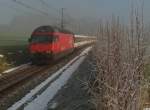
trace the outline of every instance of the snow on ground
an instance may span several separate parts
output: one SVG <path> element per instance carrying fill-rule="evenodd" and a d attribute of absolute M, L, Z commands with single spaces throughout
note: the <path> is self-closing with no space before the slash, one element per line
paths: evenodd
<path fill-rule="evenodd" d="M 56 94 L 61 88 L 63 86 L 67 83 L 68 80 L 71 76 L 76 70 L 83 61 L 85 59 L 86 55 L 92 48 L 93 47 L 89 47 L 83 51 L 80 55 L 76 57 L 63 67 L 42 83 L 34 89 L 19 101 L 17 102 L 9 108 L 7 109 L 10 110 L 16 110 L 20 108 L 20 107 L 24 107 L 24 110 L 46 110 L 47 108 L 48 103 Z M 57 77 L 58 76 L 59 76 L 56 80 L 52 82 L 48 88 L 42 93 L 38 95 L 34 100 L 33 98 L 35 94 L 36 94 L 50 82 Z"/>
<path fill-rule="evenodd" d="M 13 71 L 21 67 L 19 66 L 17 67 L 15 67 L 4 71 L 3 73 L 8 73 Z"/>
<path fill-rule="evenodd" d="M 50 108 L 51 109 L 53 110 L 54 109 L 58 106 L 58 103 L 57 102 L 53 102 Z"/>
<path fill-rule="evenodd" d="M 75 37 L 86 38 L 92 38 L 90 37 L 96 38 L 96 36 L 91 36 L 79 35 L 75 35 Z"/>
<path fill-rule="evenodd" d="M 77 37 L 86 38 L 90 36 L 80 35 L 75 35 L 75 37 Z"/>
<path fill-rule="evenodd" d="M 144 110 L 150 110 L 150 108 L 144 108 Z"/>
<path fill-rule="evenodd" d="M 5 56 L 1 54 L 0 53 L 0 58 L 3 58 Z"/>
<path fill-rule="evenodd" d="M 4 71 L 3 73 L 8 73 L 16 70 L 21 68 L 29 66 L 30 63 L 26 63 L 28 64 L 23 64 L 19 66 L 9 69 Z"/>
<path fill-rule="evenodd" d="M 84 41 L 75 43 L 74 46 L 77 47 L 84 46 L 85 44 L 89 44 L 95 42 L 95 40 L 92 40 L 88 41 Z"/>

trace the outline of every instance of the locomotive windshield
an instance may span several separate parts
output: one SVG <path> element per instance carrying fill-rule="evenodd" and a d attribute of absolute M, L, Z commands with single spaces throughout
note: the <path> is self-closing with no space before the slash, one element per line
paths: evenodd
<path fill-rule="evenodd" d="M 51 43 L 53 41 L 53 37 L 52 36 L 42 35 L 35 35 L 31 37 L 30 42 L 33 43 Z"/>

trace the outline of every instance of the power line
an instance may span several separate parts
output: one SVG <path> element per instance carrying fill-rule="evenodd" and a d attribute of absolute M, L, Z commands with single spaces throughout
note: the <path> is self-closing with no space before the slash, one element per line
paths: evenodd
<path fill-rule="evenodd" d="M 11 0 L 14 2 L 27 8 L 31 9 L 35 11 L 40 12 L 40 13 L 45 15 L 48 16 L 48 13 L 45 12 L 36 8 L 30 6 L 20 1 L 15 0 Z"/>
<path fill-rule="evenodd" d="M 47 9 L 51 8 L 52 9 L 56 12 L 60 13 L 59 12 L 59 10 L 55 8 L 51 5 L 50 5 L 43 0 L 39 0 L 43 5 L 47 7 Z"/>
<path fill-rule="evenodd" d="M 16 0 L 11 0 L 14 2 L 18 4 L 27 8 L 28 9 L 30 9 L 40 13 L 52 19 L 52 17 L 53 16 L 48 16 L 50 15 L 51 15 L 51 14 L 42 10 L 35 8 L 20 1 Z M 64 15 L 64 9 L 66 8 L 61 8 L 61 15 L 60 22 L 60 26 L 63 30 L 65 24 Z M 54 10 L 58 13 L 60 13 L 60 11 L 55 8 L 54 8 L 47 3 L 43 0 L 39 0 L 42 4 L 43 5 L 47 7 L 47 9 L 50 8 Z M 72 20 L 70 21 L 77 21 L 75 19 L 68 14 L 67 13 L 68 17 L 69 18 Z M 56 21 L 56 19 L 58 20 L 60 19 L 56 18 L 55 18 L 53 17 Z"/>
<path fill-rule="evenodd" d="M 12 9 L 17 13 L 18 13 L 18 9 L 20 11 L 18 8 L 15 7 L 10 5 L 10 6 L 7 5 L 8 8 Z M 34 13 L 26 11 L 25 10 L 21 10 L 23 13 L 20 14 L 30 14 L 28 13 L 32 14 Z"/>
<path fill-rule="evenodd" d="M 46 12 L 39 9 L 33 7 L 24 3 L 20 1 L 15 0 L 11 0 L 14 2 L 18 4 L 27 8 L 28 9 L 34 10 L 35 11 L 39 13 L 48 17 L 48 18 L 52 19 L 53 18 L 48 15 L 50 14 Z M 55 21 L 57 18 L 54 18 Z"/>
<path fill-rule="evenodd" d="M 45 6 L 46 11 L 49 12 L 49 9 L 51 9 L 52 10 L 55 11 L 55 16 L 58 16 L 59 13 L 61 12 L 57 8 L 55 8 L 54 7 L 46 2 L 46 1 L 43 0 L 39 0 L 43 6 Z M 52 14 L 50 14 L 52 16 Z M 53 13 L 54 14 L 54 13 Z M 57 14 L 57 15 L 56 14 Z"/>
<path fill-rule="evenodd" d="M 78 21 L 76 20 L 67 13 L 64 13 L 64 9 L 66 8 L 61 8 L 61 17 L 60 21 L 61 19 L 60 24 L 60 26 L 63 30 L 65 23 L 66 23 L 64 19 L 65 19 L 65 16 L 67 16 L 67 18 L 68 18 L 72 21 L 70 22 L 74 21 Z M 50 8 L 54 10 L 59 13 L 60 13 L 60 10 L 59 10 L 55 8 L 51 5 L 50 5 L 43 0 L 39 0 L 42 4 L 48 8 Z M 68 24 L 68 23 L 67 22 L 67 24 Z M 69 24 L 70 24 L 70 23 L 69 22 Z"/>

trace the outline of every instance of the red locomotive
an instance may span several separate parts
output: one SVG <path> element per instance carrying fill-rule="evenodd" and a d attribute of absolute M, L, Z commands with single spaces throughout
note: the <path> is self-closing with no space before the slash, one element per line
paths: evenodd
<path fill-rule="evenodd" d="M 34 30 L 32 34 L 30 39 L 29 40 L 29 51 L 31 55 L 31 59 L 33 63 L 37 63 L 42 62 L 44 63 L 48 61 L 49 63 L 49 59 L 51 60 L 55 60 L 61 58 L 66 55 L 72 52 L 73 52 L 74 48 L 74 35 L 73 33 L 63 29 L 63 30 L 59 28 L 50 26 L 41 26 Z"/>

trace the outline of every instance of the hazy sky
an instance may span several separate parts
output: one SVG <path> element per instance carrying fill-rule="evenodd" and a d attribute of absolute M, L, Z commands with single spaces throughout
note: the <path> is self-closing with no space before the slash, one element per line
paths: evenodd
<path fill-rule="evenodd" d="M 83 18 L 90 19 L 97 19 L 110 16 L 113 14 L 118 15 L 123 19 L 125 19 L 128 17 L 130 8 L 133 1 L 137 1 L 139 2 L 134 2 L 134 5 L 139 5 L 142 0 L 43 0 L 46 4 L 43 3 L 42 0 L 17 0 L 15 1 L 20 1 L 28 5 L 35 9 L 30 9 L 15 3 L 13 0 L 0 0 L 0 24 L 9 24 L 14 18 L 14 17 L 23 15 L 26 16 L 33 14 L 41 14 L 38 10 L 45 11 L 43 12 L 48 12 L 50 16 L 51 14 L 52 19 L 59 18 L 60 10 L 61 8 L 65 8 L 65 12 L 66 16 L 70 16 L 74 19 L 80 18 L 85 19 Z M 144 0 L 144 12 L 146 21 L 149 21 L 150 19 L 150 12 L 149 14 L 150 6 L 150 0 Z M 36 12 L 35 8 L 37 10 Z"/>

